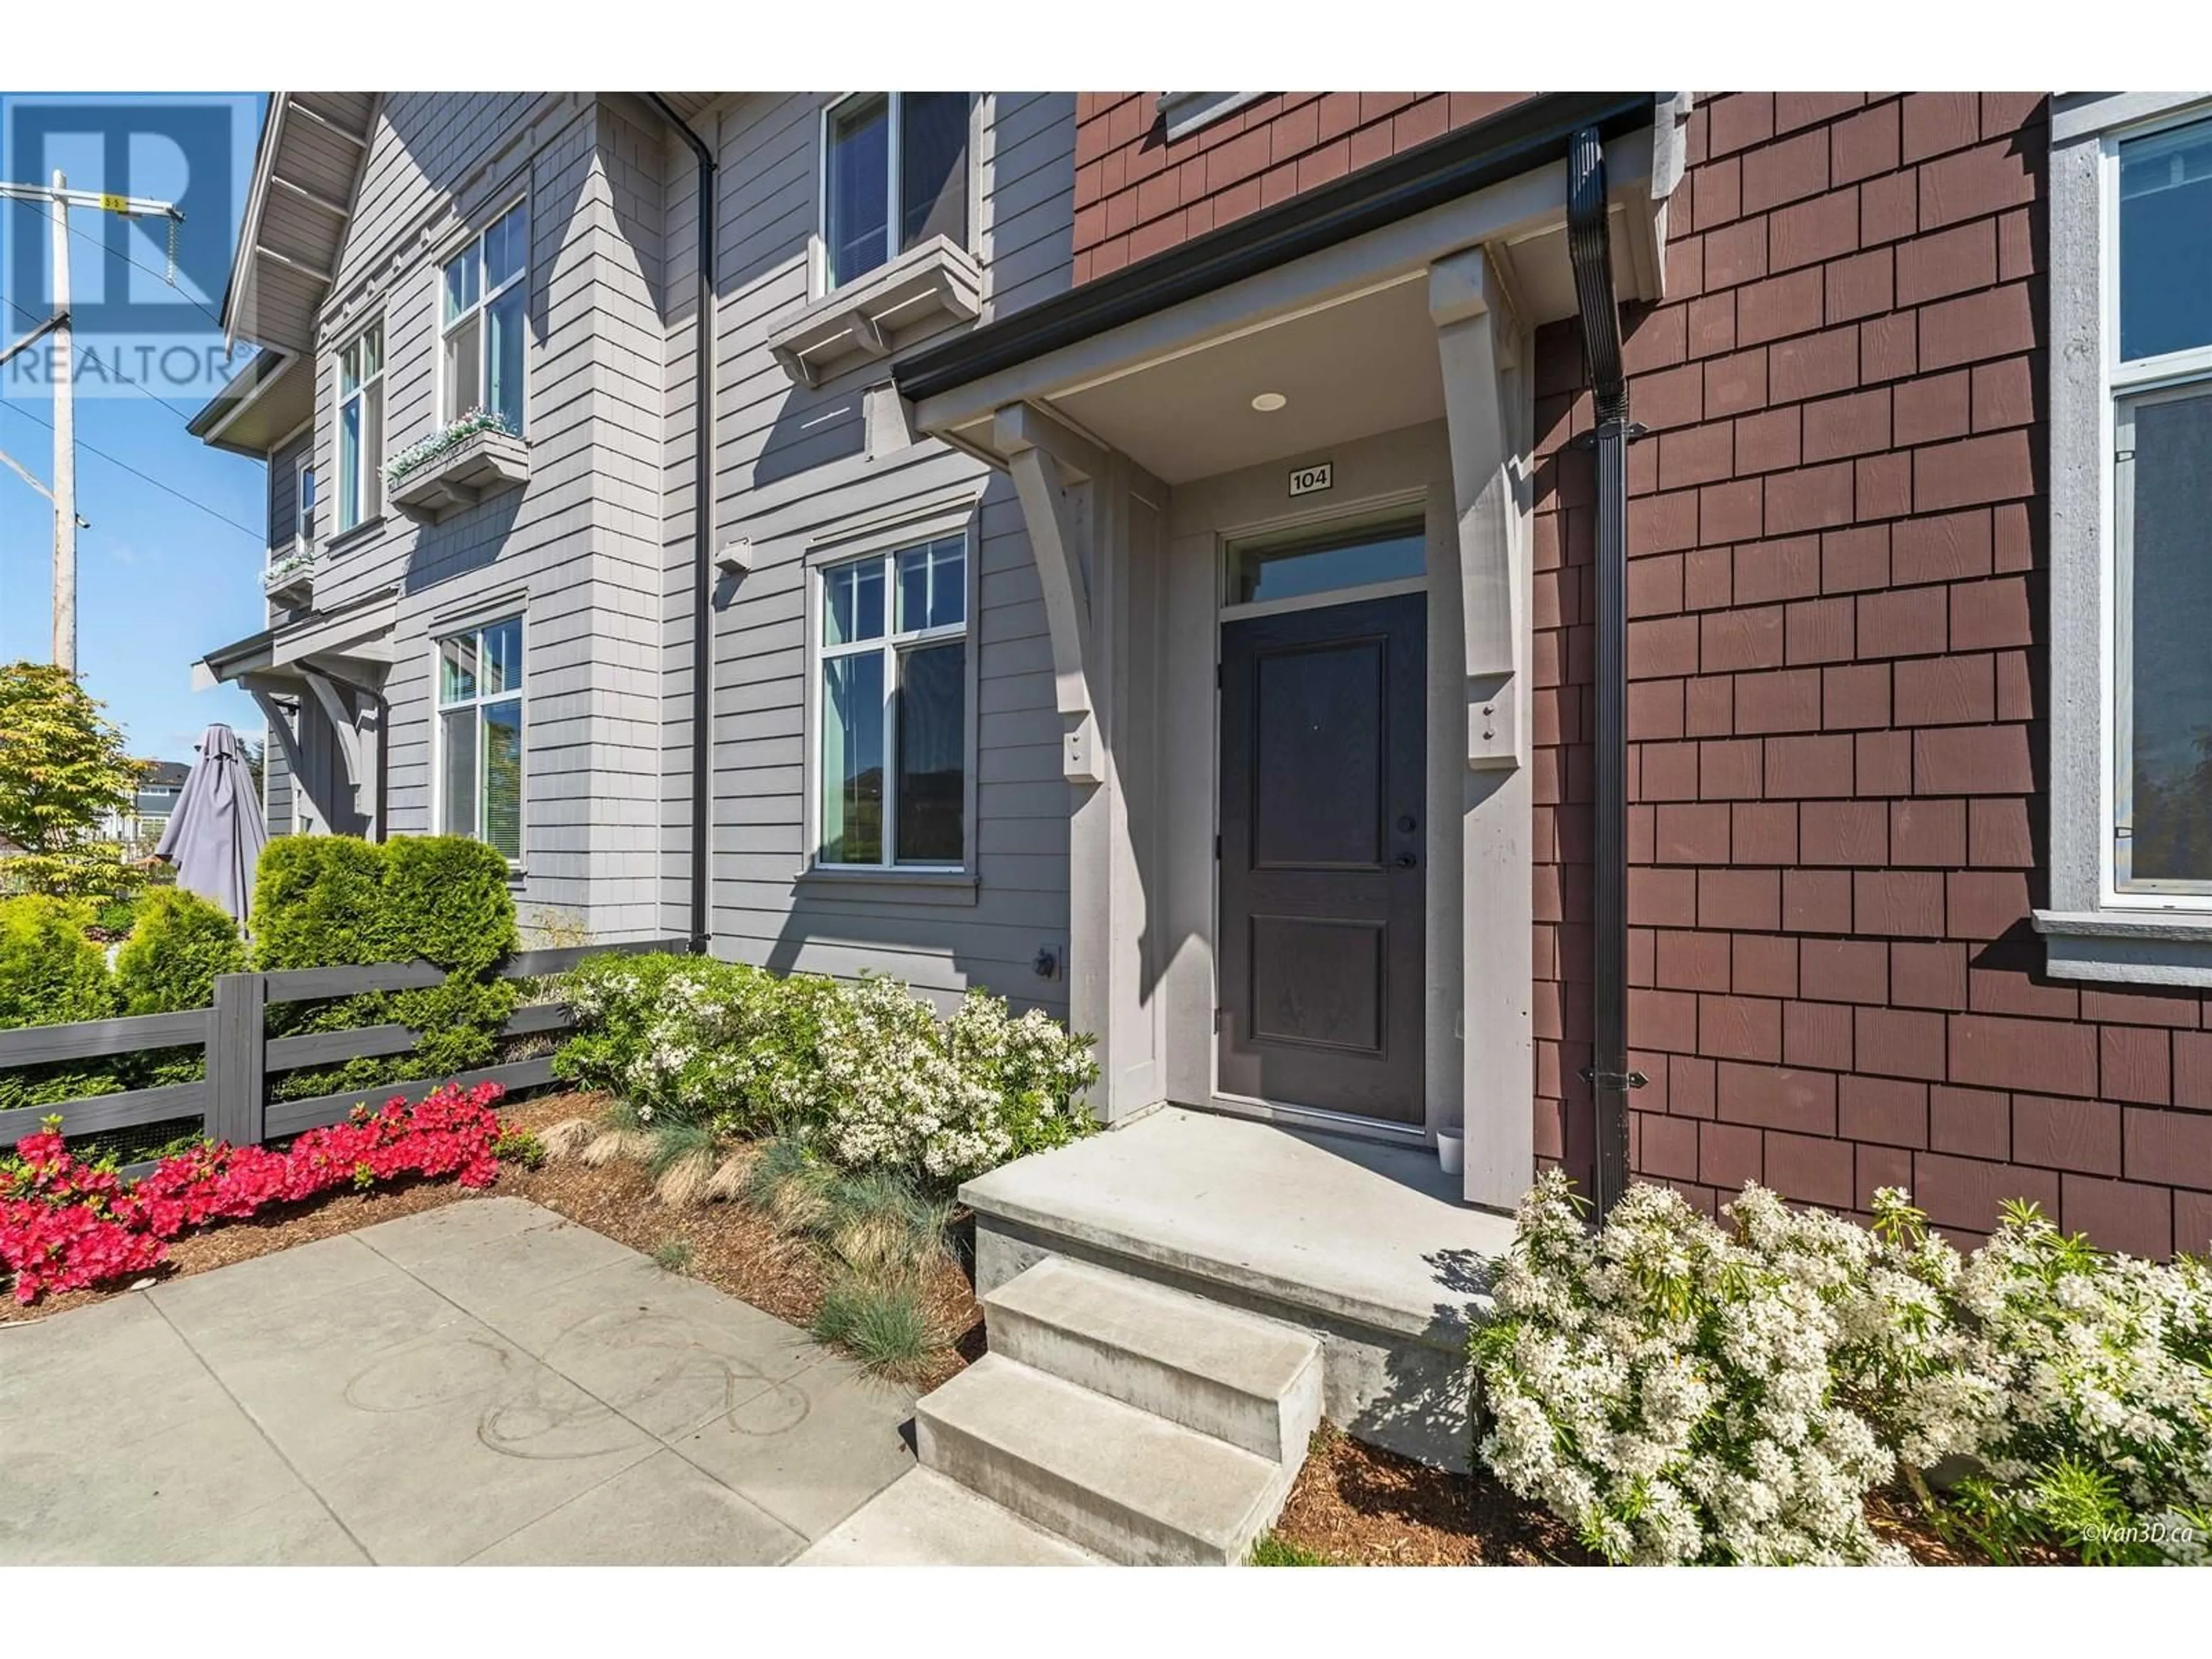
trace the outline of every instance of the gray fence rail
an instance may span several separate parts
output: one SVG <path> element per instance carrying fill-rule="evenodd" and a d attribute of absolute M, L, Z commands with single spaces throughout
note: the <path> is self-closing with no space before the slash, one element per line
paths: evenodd
<path fill-rule="evenodd" d="M 512 1091 L 552 1081 L 550 1056 L 538 1055 L 447 1078 L 418 1079 L 307 1098 L 270 1100 L 267 1080 L 270 1073 L 412 1052 L 420 1039 L 414 1029 L 391 1024 L 272 1039 L 265 1034 L 265 1012 L 269 1006 L 337 999 L 372 992 L 424 988 L 443 982 L 443 970 L 416 962 L 220 975 L 210 1008 L 0 1030 L 0 1069 L 198 1047 L 205 1054 L 206 1079 L 0 1111 L 0 1151 L 57 1115 L 70 1137 L 200 1117 L 205 1133 L 239 1146 L 284 1138 L 342 1120 L 358 1104 L 380 1105 L 396 1095 L 414 1103 L 444 1082 L 497 1082 Z M 500 977 L 517 981 L 558 973 L 592 956 L 686 951 L 684 939 L 659 939 L 519 951 L 501 964 Z M 565 1007 L 547 1002 L 520 1006 L 502 1027 L 501 1036 L 557 1036 L 573 1024 Z"/>

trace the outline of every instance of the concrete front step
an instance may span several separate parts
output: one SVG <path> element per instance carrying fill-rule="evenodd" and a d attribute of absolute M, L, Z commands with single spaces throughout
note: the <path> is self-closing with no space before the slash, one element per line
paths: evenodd
<path fill-rule="evenodd" d="M 1100 1566 L 1102 1559 L 927 1468 L 916 1468 L 902 1476 L 793 1559 L 796 1565 L 845 1565 Z"/>
<path fill-rule="evenodd" d="M 917 1403 L 915 1421 L 921 1462 L 982 1497 L 1111 1560 L 1133 1565 L 1235 1565 L 1274 1517 L 1296 1469 L 994 1352 L 990 1353 Z"/>
<path fill-rule="evenodd" d="M 983 1297 L 991 1352 L 1296 1469 L 1322 1411 L 1321 1344 L 1307 1332 L 1070 1258 L 1050 1256 Z"/>

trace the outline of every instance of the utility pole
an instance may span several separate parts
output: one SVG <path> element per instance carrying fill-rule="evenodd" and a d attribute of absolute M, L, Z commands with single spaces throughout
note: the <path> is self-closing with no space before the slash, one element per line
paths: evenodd
<path fill-rule="evenodd" d="M 52 174 L 52 301 L 58 320 L 50 356 L 53 391 L 53 520 L 52 656 L 55 665 L 74 676 L 76 671 L 76 544 L 75 514 L 73 371 L 71 347 L 69 229 L 65 175 L 59 168 Z"/>
<path fill-rule="evenodd" d="M 168 220 L 168 283 L 175 283 L 176 231 L 184 216 L 175 204 L 104 192 L 69 191 L 64 172 L 56 168 L 47 186 L 0 182 L 0 200 L 44 200 L 48 206 L 51 227 L 52 316 L 0 354 L 0 364 L 43 336 L 52 335 L 50 377 L 54 400 L 52 484 L 50 490 L 23 472 L 26 480 L 52 502 L 52 655 L 54 663 L 73 675 L 76 672 L 76 530 L 82 522 L 76 510 L 70 268 L 68 215 L 70 206 L 86 206 L 130 216 L 160 216 Z M 21 474 L 22 469 L 10 459 L 7 465 Z"/>

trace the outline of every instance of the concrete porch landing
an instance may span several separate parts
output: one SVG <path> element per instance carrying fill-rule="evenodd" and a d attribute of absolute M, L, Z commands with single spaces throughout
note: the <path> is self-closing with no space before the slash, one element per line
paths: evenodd
<path fill-rule="evenodd" d="M 1048 1254 L 1073 1256 L 1312 1330 L 1323 1343 L 1325 1415 L 1358 1437 L 1436 1464 L 1463 1469 L 1471 1452 L 1462 1356 L 1469 1309 L 1485 1301 L 1491 1262 L 1510 1245 L 1511 1220 L 1465 1206 L 1431 1154 L 1169 1106 L 1072 1146 L 1018 1161 L 965 1184 L 960 1196 L 977 1214 L 978 1293 L 988 1293 Z"/>

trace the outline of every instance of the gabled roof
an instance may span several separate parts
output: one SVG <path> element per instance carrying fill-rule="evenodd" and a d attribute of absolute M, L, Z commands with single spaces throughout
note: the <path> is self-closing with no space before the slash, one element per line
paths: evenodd
<path fill-rule="evenodd" d="M 270 93 L 245 214 L 222 313 L 226 337 L 297 354 L 312 354 L 318 316 L 330 289 L 373 128 L 378 94 L 372 93 Z"/>

